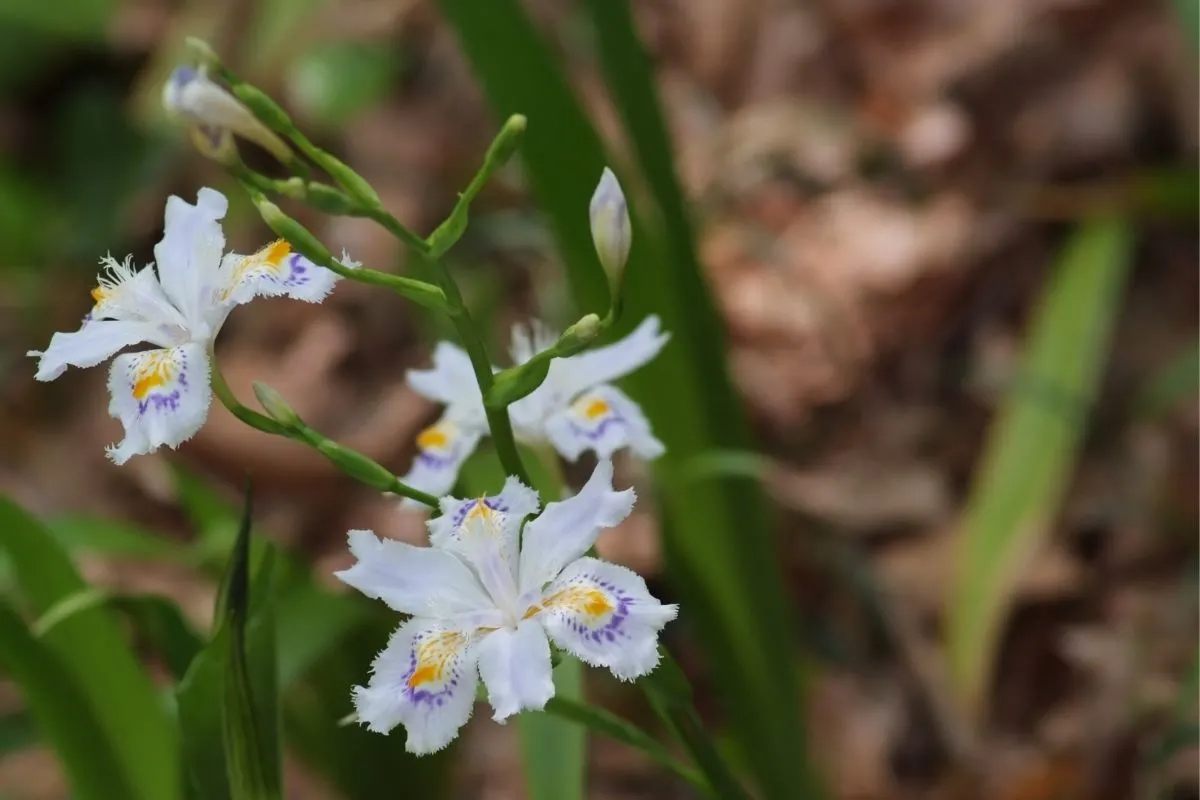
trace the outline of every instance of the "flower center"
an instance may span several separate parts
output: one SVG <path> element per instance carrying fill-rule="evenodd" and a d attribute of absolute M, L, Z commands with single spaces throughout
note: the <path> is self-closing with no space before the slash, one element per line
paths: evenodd
<path fill-rule="evenodd" d="M 530 606 L 521 619 L 530 619 L 545 610 L 564 608 L 595 618 L 601 617 L 614 611 L 615 607 L 604 593 L 594 588 L 578 586 L 572 586 L 560 590 L 543 599 L 541 603 Z"/>
<path fill-rule="evenodd" d="M 134 397 L 139 400 L 143 399 L 152 391 L 174 380 L 175 376 L 175 365 L 171 358 L 160 353 L 152 352 L 147 355 L 144 363 L 139 367 L 135 375 L 136 379 L 132 391 Z"/>

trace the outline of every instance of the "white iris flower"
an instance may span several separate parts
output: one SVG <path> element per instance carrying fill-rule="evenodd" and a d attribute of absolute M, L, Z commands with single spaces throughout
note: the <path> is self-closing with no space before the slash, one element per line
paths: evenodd
<path fill-rule="evenodd" d="M 377 538 L 371 531 L 350 531 L 349 544 L 357 563 L 337 575 L 342 581 L 411 618 L 399 626 L 373 664 L 368 686 L 353 689 L 356 718 L 374 732 L 387 733 L 399 724 L 407 728 L 407 750 L 421 754 L 435 752 L 450 743 L 471 715 L 480 678 L 498 722 L 523 710 L 540 710 L 554 694 L 550 642 L 590 665 L 607 668 L 617 677 L 629 681 L 651 672 L 659 662 L 658 633 L 677 614 L 677 605 L 664 605 L 650 595 L 642 578 L 626 568 L 585 556 L 602 529 L 616 525 L 630 513 L 635 499 L 633 490 L 613 491 L 611 462 L 603 459 L 578 495 L 550 504 L 521 530 L 523 520 L 539 511 L 537 494 L 510 476 L 499 496 L 468 500 L 443 498 L 440 517 L 429 522 L 430 548 Z"/>
<path fill-rule="evenodd" d="M 631 373 L 655 358 L 670 337 L 660 330 L 659 318 L 651 316 L 625 338 L 613 344 L 552 361 L 545 382 L 529 395 L 508 407 L 517 440 L 534 445 L 550 444 L 567 460 L 575 461 L 586 450 L 605 460 L 626 446 L 643 459 L 653 459 L 665 452 L 662 443 L 654 436 L 639 406 L 611 383 Z M 438 497 L 451 491 L 462 465 L 488 431 L 483 402 L 468 354 L 452 343 L 440 342 L 434 350 L 431 370 L 409 370 L 406 381 L 418 393 L 445 406 L 442 418 L 417 436 L 418 454 L 402 482 Z M 514 327 L 511 356 L 519 364 L 553 345 L 558 335 L 535 322 L 531 327 Z"/>
<path fill-rule="evenodd" d="M 121 421 L 126 437 L 106 452 L 119 465 L 134 455 L 149 453 L 164 445 L 174 448 L 195 434 L 205 422 L 211 397 L 209 352 L 212 343 L 232 309 L 258 296 L 284 295 L 309 302 L 320 302 L 331 290 L 339 276 L 292 251 L 287 241 L 279 240 L 250 255 L 224 254 L 225 239 L 220 223 L 227 210 L 227 198 L 211 188 L 201 188 L 195 206 L 174 195 L 166 202 L 164 236 L 154 249 L 156 264 L 137 270 L 130 257 L 121 263 L 108 256 L 100 261 L 107 270 L 92 293 L 95 304 L 77 331 L 55 333 L 45 351 L 30 351 L 28 355 L 39 357 L 37 380 L 53 381 L 70 366 L 85 368 L 98 365 L 126 347 L 145 342 L 157 348 L 115 357 L 109 377 L 110 414 Z"/>

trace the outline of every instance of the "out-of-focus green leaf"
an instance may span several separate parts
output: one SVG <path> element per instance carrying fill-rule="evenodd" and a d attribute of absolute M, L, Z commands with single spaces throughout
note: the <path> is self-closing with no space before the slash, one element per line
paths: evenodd
<path fill-rule="evenodd" d="M 698 267 L 646 56 L 632 31 L 627 4 L 612 0 L 587 5 L 597 28 L 602 64 L 653 199 L 653 211 L 625 180 L 634 224 L 633 246 L 626 274 L 625 312 L 617 332 L 625 332 L 650 313 L 658 313 L 674 336 L 660 357 L 626 381 L 669 450 L 655 465 L 660 476 L 669 571 L 689 614 L 705 621 L 699 627 L 731 722 L 765 797 L 795 798 L 811 791 L 793 650 L 794 636 L 771 539 L 771 521 L 760 486 L 751 479 L 711 481 L 701 487 L 671 478 L 681 465 L 710 450 L 752 451 L 746 421 L 726 373 L 721 326 Z M 521 154 L 531 189 L 551 228 L 580 311 L 604 312 L 608 304 L 608 286 L 592 246 L 588 214 L 589 197 L 608 160 L 598 137 L 566 83 L 561 69 L 516 1 L 498 0 L 480 4 L 464 0 L 442 0 L 441 7 L 454 27 L 499 117 L 521 112 L 530 119 Z"/>
<path fill-rule="evenodd" d="M 281 594 L 276 610 L 279 648 L 279 682 L 284 692 L 294 684 L 325 655 L 369 621 L 372 609 L 359 598 L 347 595 L 334 595 L 309 582 Z"/>
<path fill-rule="evenodd" d="M 0 240 L 5 242 L 4 252 L 0 257 L 0 271 L 32 268 L 41 254 L 46 232 L 45 222 L 51 209 L 50 202 L 42 188 L 33 180 L 4 165 L 0 165 Z M 0 92 L 3 88 L 3 67 L 0 65 Z M 0 36 L 0 49 L 4 39 Z"/>
<path fill-rule="evenodd" d="M 1196 396 L 1200 389 L 1200 342 L 1194 344 L 1170 360 L 1144 387 L 1135 404 L 1138 415 L 1144 418 L 1154 418 L 1164 413 L 1185 400 Z"/>
<path fill-rule="evenodd" d="M 218 800 L 222 798 L 267 800 L 281 796 L 281 752 L 277 687 L 277 651 L 273 604 L 273 554 L 269 549 L 260 561 L 257 574 L 251 583 L 250 502 L 248 493 L 245 511 L 221 593 L 219 628 L 211 643 L 194 659 L 176 693 L 183 736 L 185 763 L 193 796 Z"/>
<path fill-rule="evenodd" d="M 177 680 L 183 678 L 195 658 L 205 645 L 177 604 L 167 598 L 153 595 L 121 595 L 109 598 L 109 605 L 129 619 L 138 636 L 151 645 Z"/>
<path fill-rule="evenodd" d="M 543 712 L 524 713 L 518 717 L 520 737 L 529 797 L 535 800 L 581 800 L 585 796 L 586 776 L 585 729 Z M 556 697 L 577 701 L 582 700 L 583 665 L 574 657 L 565 657 L 554 671 Z"/>
<path fill-rule="evenodd" d="M 203 643 L 175 603 L 168 598 L 151 595 L 112 595 L 95 588 L 88 588 L 65 598 L 53 606 L 34 623 L 33 630 L 37 638 L 44 638 L 57 626 L 75 616 L 96 607 L 106 606 L 119 612 L 129 620 L 138 636 L 150 643 L 163 658 L 174 676 L 182 678 L 196 654 L 202 649 Z"/>
<path fill-rule="evenodd" d="M 0 717 L 0 759 L 10 753 L 17 752 L 35 744 L 39 741 L 35 720 L 27 710 L 22 709 Z"/>
<path fill-rule="evenodd" d="M 339 128 L 351 120 L 355 115 L 377 103 L 394 84 L 400 73 L 401 61 L 394 43 L 346 42 L 329 42 L 303 52 L 291 66 L 288 75 L 288 94 L 293 103 L 308 117 L 324 128 Z"/>
<path fill-rule="evenodd" d="M 65 516 L 47 520 L 46 525 L 50 532 L 66 550 L 127 558 L 179 562 L 188 558 L 185 546 L 164 536 L 140 529 L 126 522 L 93 517 L 75 516 Z"/>
<path fill-rule="evenodd" d="M 1131 181 L 1131 192 L 1134 200 L 1134 209 L 1140 216 L 1157 217 L 1175 217 L 1193 221 L 1200 212 L 1200 172 L 1193 166 L 1159 170 L 1148 170 L 1138 173 Z M 1194 5 L 1198 0 L 1186 0 Z"/>
<path fill-rule="evenodd" d="M 0 25 L 13 25 L 60 38 L 99 42 L 104 39 L 116 0 L 64 0 L 60 2 L 48 3 L 37 0 L 4 0 L 0 5 Z"/>
<path fill-rule="evenodd" d="M 1200 0 L 1174 0 L 1175 9 L 1181 25 L 1184 29 L 1186 37 L 1192 48 L 1193 55 L 1200 51 Z"/>
<path fill-rule="evenodd" d="M 176 735 L 151 680 L 128 645 L 111 611 L 100 606 L 77 613 L 56 626 L 40 640 L 59 660 L 93 710 L 104 737 L 111 743 L 130 792 L 119 796 L 163 800 L 176 797 L 180 783 Z M 22 599 L 34 614 L 43 615 L 64 599 L 88 588 L 61 547 L 39 523 L 11 502 L 0 499 L 0 549 L 8 555 Z"/>
<path fill-rule="evenodd" d="M 1131 235 L 1126 225 L 1108 220 L 1085 223 L 1067 243 L 1044 290 L 1029 330 L 1018 378 L 991 428 L 986 449 L 964 515 L 955 589 L 948 604 L 948 659 L 953 687 L 969 716 L 981 720 L 997 642 L 1018 579 L 1051 530 L 1099 382 L 1130 259 Z"/>
<path fill-rule="evenodd" d="M 132 128 L 125 114 L 122 96 L 116 87 L 97 81 L 82 83 L 57 110 L 52 132 L 57 172 L 55 176 L 56 238 L 60 257 L 93 268 L 96 258 L 110 249 L 135 191 L 145 185 L 163 166 L 167 152 L 162 142 L 150 139 Z"/>
<path fill-rule="evenodd" d="M 658 740 L 627 721 L 601 708 L 556 695 L 547 703 L 546 712 L 563 719 L 572 720 L 592 731 L 601 733 L 608 737 L 638 750 L 665 768 L 702 791 L 709 792 L 708 784 L 699 773 L 676 760 Z"/>
<path fill-rule="evenodd" d="M 109 733 L 98 718 L 86 693 L 81 690 L 77 677 L 66 666 L 62 657 L 49 646 L 33 637 L 23 621 L 7 603 L 0 602 L 0 667 L 19 687 L 42 739 L 53 748 L 72 785 L 74 796 L 80 800 L 107 800 L 111 798 L 142 797 L 149 799 L 151 795 L 142 794 L 129 778 Z"/>

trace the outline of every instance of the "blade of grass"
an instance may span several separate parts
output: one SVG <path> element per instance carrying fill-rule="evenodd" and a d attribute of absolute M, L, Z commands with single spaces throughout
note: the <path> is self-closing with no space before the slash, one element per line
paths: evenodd
<path fill-rule="evenodd" d="M 39 739 L 35 721 L 27 710 L 22 709 L 5 714 L 0 720 L 0 759 L 11 753 L 18 752 L 37 744 Z"/>
<path fill-rule="evenodd" d="M 218 602 L 218 630 L 211 643 L 196 657 L 176 692 L 183 737 L 185 758 L 192 793 L 197 797 L 265 800 L 281 797 L 281 756 L 277 692 L 277 650 L 273 604 L 273 551 L 268 547 L 259 560 L 258 571 L 251 583 L 250 496 L 248 491 L 242 520 Z"/>
<path fill-rule="evenodd" d="M 17 685 L 35 723 L 39 737 L 54 750 L 78 800 L 104 800 L 111 798 L 147 796 L 139 794 L 124 772 L 122 761 L 84 691 L 61 657 L 45 644 L 34 638 L 25 623 L 7 603 L 0 602 L 0 667 Z"/>
<path fill-rule="evenodd" d="M 119 796 L 157 800 L 177 797 L 179 786 L 178 736 L 149 677 L 125 639 L 111 610 L 94 606 L 71 616 L 46 634 L 41 641 L 59 660 L 95 713 L 97 723 L 114 750 L 130 791 Z M 8 556 L 23 599 L 34 614 L 43 615 L 66 598 L 88 589 L 62 548 L 42 525 L 10 501 L 0 499 L 0 547 Z"/>
<path fill-rule="evenodd" d="M 708 793 L 709 789 L 707 782 L 700 773 L 676 760 L 659 741 L 639 728 L 605 709 L 556 695 L 547 703 L 546 712 L 561 718 L 574 721 L 594 732 L 599 732 L 616 741 L 621 742 L 640 751 L 660 765 L 701 791 Z"/>
<path fill-rule="evenodd" d="M 1172 358 L 1162 367 L 1144 387 L 1136 399 L 1134 406 L 1136 414 L 1142 419 L 1152 419 L 1161 415 L 1175 407 L 1184 401 L 1195 397 L 1200 390 L 1200 343 L 1194 343 L 1189 347 Z"/>
<path fill-rule="evenodd" d="M 586 730 L 544 712 L 522 713 L 518 718 L 519 730 L 528 794 L 534 800 L 581 800 L 585 797 L 586 775 Z M 579 701 L 582 695 L 583 665 L 575 658 L 567 657 L 554 670 L 553 675 L 556 687 L 556 697 L 569 701 Z"/>
<path fill-rule="evenodd" d="M 739 743 L 766 797 L 803 797 L 812 787 L 804 743 L 791 623 L 770 537 L 770 517 L 760 486 L 753 480 L 726 479 L 703 486 L 671 480 L 679 466 L 710 450 L 753 450 L 742 412 L 725 370 L 719 322 L 697 265 L 644 52 L 632 33 L 625 3 L 609 2 L 592 7 L 606 73 L 665 225 L 651 229 L 634 195 L 630 197 L 634 228 L 622 332 L 650 313 L 659 313 L 674 338 L 661 355 L 627 382 L 669 450 L 656 465 L 661 482 L 668 564 L 687 613 L 705 621 L 699 628 Z M 463 0 L 442 0 L 440 5 L 454 27 L 498 115 L 523 112 L 530 120 L 521 154 L 532 192 L 547 217 L 580 311 L 604 312 L 608 302 L 607 285 L 593 250 L 587 212 L 590 194 L 607 159 L 599 138 L 562 77 L 562 71 L 517 2 L 500 0 L 479 4 Z"/>
<path fill-rule="evenodd" d="M 1012 599 L 1016 580 L 1048 536 L 1071 471 L 1106 357 L 1109 338 L 1130 261 L 1131 234 L 1123 222 L 1097 221 L 1084 224 L 1067 243 L 1045 288 L 1029 330 L 1018 379 L 991 428 L 984 456 L 964 513 L 954 592 L 949 602 L 947 646 L 951 680 L 961 704 L 971 719 L 982 722 L 998 637 Z"/>

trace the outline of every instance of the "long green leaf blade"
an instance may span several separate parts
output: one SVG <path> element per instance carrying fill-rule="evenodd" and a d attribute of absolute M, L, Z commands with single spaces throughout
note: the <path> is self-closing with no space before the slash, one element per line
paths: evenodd
<path fill-rule="evenodd" d="M 211 643 L 196 657 L 176 692 L 183 734 L 185 758 L 192 796 L 217 800 L 268 800 L 282 796 L 279 724 L 277 647 L 272 598 L 274 553 L 269 547 L 259 560 L 258 573 L 251 583 L 250 496 L 248 491 L 243 517 L 219 598 L 219 628 Z"/>
<path fill-rule="evenodd" d="M 247 488 L 244 510 L 226 588 L 225 622 L 231 633 L 224 677 L 224 719 L 226 759 L 234 798 L 249 800 L 267 800 L 282 796 L 278 698 L 277 651 L 274 617 L 270 594 L 273 587 L 274 552 L 269 549 L 261 561 L 256 579 L 251 586 L 251 491 Z M 254 641 L 249 640 L 253 621 Z"/>
<path fill-rule="evenodd" d="M 90 701 L 60 657 L 46 644 L 34 638 L 25 623 L 7 603 L 0 602 L 0 668 L 19 686 L 42 739 L 53 748 L 73 788 L 73 796 L 81 800 L 106 800 L 119 797 L 137 797 L 136 790 L 122 770 L 122 765 L 114 746 L 90 705 Z"/>
<path fill-rule="evenodd" d="M 1112 220 L 1086 223 L 1068 242 L 1046 287 L 1030 327 L 1018 379 L 991 429 L 982 463 L 964 513 L 960 559 L 957 565 L 956 586 L 948 608 L 948 658 L 953 685 L 967 713 L 977 720 L 981 718 L 997 642 L 1019 576 L 1048 535 L 1073 466 L 1106 357 L 1110 335 L 1130 261 L 1131 234 L 1126 225 Z"/>
<path fill-rule="evenodd" d="M 544 712 L 521 714 L 518 720 L 529 797 L 533 800 L 581 800 L 585 795 L 586 739 L 584 729 L 579 726 L 566 724 L 561 720 Z M 583 665 L 576 659 L 567 656 L 554 670 L 556 697 L 569 701 L 580 701 L 582 692 Z"/>
<path fill-rule="evenodd" d="M 719 322 L 695 261 L 690 234 L 644 53 L 632 32 L 624 2 L 606 2 L 592 7 L 606 71 L 665 225 L 662 230 L 647 226 L 633 195 L 634 240 L 628 271 L 623 331 L 650 313 L 658 313 L 674 338 L 657 360 L 626 381 L 669 449 L 657 464 L 667 519 L 666 545 L 672 576 L 689 614 L 705 622 L 699 627 L 738 739 L 766 797 L 802 797 L 811 787 L 800 717 L 800 698 L 787 605 L 772 546 L 769 515 L 760 487 L 754 480 L 721 480 L 702 487 L 671 479 L 681 464 L 712 450 L 753 450 L 742 412 L 726 374 Z M 455 28 L 499 116 L 523 112 L 530 120 L 522 155 L 531 190 L 548 219 L 580 310 L 604 311 L 608 289 L 592 248 L 587 211 L 590 194 L 607 159 L 600 141 L 534 27 L 515 1 L 442 0 L 441 6 Z"/>
<path fill-rule="evenodd" d="M 47 633 L 41 641 L 56 655 L 94 712 L 105 739 L 110 742 L 130 790 L 128 797 L 161 800 L 176 797 L 179 789 L 178 738 L 153 683 L 125 639 L 111 610 L 93 606 L 70 616 Z M 88 588 L 61 547 L 44 527 L 12 502 L 0 498 L 0 547 L 9 557 L 21 596 L 35 615 L 45 614 L 66 598 L 79 594 Z"/>

